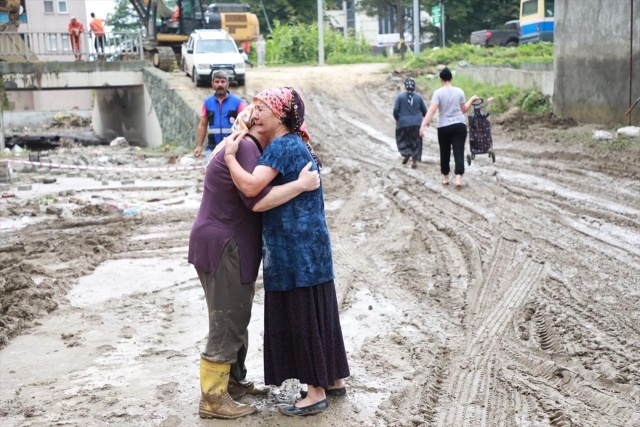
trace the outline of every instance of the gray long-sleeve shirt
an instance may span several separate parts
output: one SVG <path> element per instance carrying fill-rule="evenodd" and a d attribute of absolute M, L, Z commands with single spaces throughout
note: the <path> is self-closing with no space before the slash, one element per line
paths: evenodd
<path fill-rule="evenodd" d="M 408 100 L 408 92 L 401 92 L 396 98 L 393 111 L 393 115 L 397 122 L 397 128 L 402 128 L 412 126 L 420 126 L 423 118 L 427 113 L 427 107 L 423 99 L 420 94 L 413 92 L 413 101 L 411 105 Z"/>

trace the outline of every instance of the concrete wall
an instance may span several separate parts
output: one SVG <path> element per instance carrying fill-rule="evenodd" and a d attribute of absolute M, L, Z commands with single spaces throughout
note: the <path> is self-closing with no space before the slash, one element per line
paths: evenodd
<path fill-rule="evenodd" d="M 67 90 L 63 91 L 15 91 L 7 92 L 7 96 L 13 111 L 32 111 L 36 110 L 43 111 L 56 111 L 76 109 L 91 109 L 92 101 L 92 94 L 90 90 Z"/>
<path fill-rule="evenodd" d="M 39 128 L 44 125 L 48 125 L 52 123 L 55 116 L 60 113 L 65 115 L 74 114 L 84 118 L 91 118 L 92 111 L 88 108 L 83 110 L 46 111 L 3 111 L 2 116 L 5 129 L 10 130 L 16 128 Z"/>
<path fill-rule="evenodd" d="M 609 124 L 627 124 L 629 119 L 624 114 L 629 107 L 630 78 L 632 83 L 632 103 L 640 96 L 640 0 L 560 0 L 555 0 L 554 62 L 555 68 L 554 113 L 560 116 L 570 117 L 582 122 Z M 631 118 L 631 124 L 640 124 L 640 106 L 636 106 Z M 633 62 L 631 59 L 631 5 L 632 1 L 634 13 L 633 22 Z M 632 61 L 633 74 L 630 76 L 630 66 Z"/>
<path fill-rule="evenodd" d="M 532 88 L 538 90 L 545 95 L 552 96 L 554 92 L 554 77 L 553 66 L 550 62 L 549 64 L 524 64 L 521 69 L 516 69 L 505 67 L 485 67 L 455 68 L 456 76 L 464 76 L 473 80 L 496 86 L 510 84 L 515 87 L 526 89 Z"/>
<path fill-rule="evenodd" d="M 202 104 L 202 100 L 199 94 L 189 86 L 185 86 L 185 78 L 175 76 L 147 66 L 144 70 L 144 83 L 150 97 L 150 102 L 158 118 L 162 133 L 164 143 L 196 148 L 196 133 Z"/>
<path fill-rule="evenodd" d="M 50 80 L 60 83 L 63 76 L 67 74 L 65 86 L 71 88 L 75 83 L 92 89 L 95 94 L 92 116 L 94 131 L 98 136 L 107 139 L 123 136 L 128 140 L 144 146 L 157 146 L 165 143 L 190 147 L 195 147 L 197 129 L 202 103 L 200 96 L 184 78 L 151 68 L 145 68 L 142 61 L 111 63 L 36 63 L 0 63 L 0 70 L 5 88 L 10 96 L 16 94 L 15 102 L 31 110 L 44 110 L 46 106 L 38 104 L 26 94 L 34 91 L 19 91 L 20 87 L 34 87 Z M 92 92 L 67 89 L 56 95 L 71 103 L 69 108 L 78 107 L 81 96 Z M 59 91 L 50 90 L 55 95 Z M 48 92 L 42 89 L 39 94 Z"/>
<path fill-rule="evenodd" d="M 139 86 L 143 84 L 141 71 L 147 64 L 143 61 L 134 61 L 96 62 L 23 62 L 8 63 L 0 62 L 0 73 L 3 79 L 2 83 L 6 91 L 30 90 L 91 89 L 101 87 Z"/>
<path fill-rule="evenodd" d="M 158 146 L 163 144 L 169 144 L 196 148 L 196 135 L 202 103 L 201 97 L 192 87 L 182 76 L 176 76 L 148 66 L 143 71 L 144 86 L 113 89 L 97 89 L 93 115 L 93 123 L 94 131 L 97 135 L 107 139 L 123 136 L 129 141 L 145 146 Z"/>
<path fill-rule="evenodd" d="M 93 130 L 97 136 L 107 139 L 112 139 L 119 136 L 123 136 L 130 142 L 140 146 L 157 146 L 162 145 L 162 133 L 158 118 L 151 104 L 150 98 L 144 86 L 140 86 L 114 89 L 97 89 L 92 117 Z"/>

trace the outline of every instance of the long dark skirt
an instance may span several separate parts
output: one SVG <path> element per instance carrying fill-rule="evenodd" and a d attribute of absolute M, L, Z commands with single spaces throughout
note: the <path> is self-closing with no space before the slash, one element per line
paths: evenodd
<path fill-rule="evenodd" d="M 396 141 L 399 152 L 403 157 L 410 156 L 414 160 L 421 161 L 423 141 L 419 134 L 420 126 L 409 126 L 411 127 L 396 128 Z"/>
<path fill-rule="evenodd" d="M 335 383 L 336 379 L 346 378 L 350 375 L 340 323 L 334 282 L 330 281 L 316 286 L 296 288 L 288 291 L 269 291 L 265 293 L 264 363 L 265 377 L 265 384 L 279 386 L 287 379 L 297 379 L 301 382 L 317 387 L 327 388 Z"/>

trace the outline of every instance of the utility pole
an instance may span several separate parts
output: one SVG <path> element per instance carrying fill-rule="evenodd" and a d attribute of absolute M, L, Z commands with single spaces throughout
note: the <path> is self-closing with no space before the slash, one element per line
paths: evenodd
<path fill-rule="evenodd" d="M 414 55 L 417 56 L 420 54 L 420 11 L 419 0 L 413 0 L 413 29 L 414 51 Z"/>
<path fill-rule="evenodd" d="M 5 146 L 5 135 L 3 121 L 3 109 L 1 104 L 0 106 L 0 152 L 4 152 Z"/>
<path fill-rule="evenodd" d="M 445 15 L 444 2 L 441 0 L 442 22 L 441 28 L 442 30 L 442 47 L 444 48 L 446 43 L 445 38 Z"/>
<path fill-rule="evenodd" d="M 323 29 L 324 25 L 323 20 L 323 0 L 317 0 L 318 25 L 318 35 L 319 39 L 318 50 L 318 61 L 320 66 L 324 66 L 324 42 Z"/>
<path fill-rule="evenodd" d="M 347 0 L 343 0 L 343 4 L 344 20 L 345 18 L 344 25 L 343 34 L 345 41 L 348 37 L 348 13 Z"/>
<path fill-rule="evenodd" d="M 266 22 L 268 27 L 269 33 L 271 34 L 273 33 L 272 30 L 268 16 L 263 2 L 262 0 L 260 0 L 260 1 L 265 19 Z"/>
<path fill-rule="evenodd" d="M 630 48 L 629 71 L 629 108 L 628 115 L 629 113 L 628 122 L 628 126 L 631 126 L 631 119 L 632 115 L 631 112 L 632 108 L 633 79 L 632 80 L 633 72 L 633 48 L 634 50 L 633 41 L 634 15 L 634 5 L 633 7 L 634 0 L 630 0 Z"/>

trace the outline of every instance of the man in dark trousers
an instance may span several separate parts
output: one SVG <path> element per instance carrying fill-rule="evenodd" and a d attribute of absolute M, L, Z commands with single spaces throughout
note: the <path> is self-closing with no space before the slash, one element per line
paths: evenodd
<path fill-rule="evenodd" d="M 229 81 L 228 77 L 224 71 L 214 71 L 211 77 L 211 85 L 215 92 L 213 95 L 205 99 L 202 107 L 201 116 L 197 131 L 197 146 L 194 151 L 194 156 L 198 157 L 201 155 L 206 137 L 207 141 L 205 164 L 208 163 L 209 158 L 215 147 L 227 136 L 231 134 L 231 129 L 238 115 L 245 107 L 245 102 L 240 98 L 231 94 L 228 90 L 229 85 Z"/>

